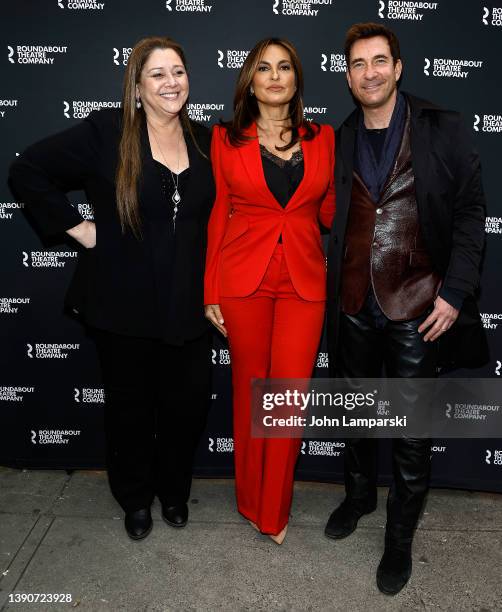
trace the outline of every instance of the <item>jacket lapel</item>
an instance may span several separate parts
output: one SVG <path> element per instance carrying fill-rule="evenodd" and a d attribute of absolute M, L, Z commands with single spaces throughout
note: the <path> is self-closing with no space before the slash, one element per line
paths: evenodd
<path fill-rule="evenodd" d="M 201 163 L 201 156 L 195 145 L 189 132 L 184 128 L 184 136 L 186 144 L 189 161 L 190 174 L 191 180 L 186 181 L 185 193 L 181 195 L 186 202 L 192 202 L 191 195 L 192 190 L 201 188 L 200 186 L 195 178 L 198 174 L 199 166 Z"/>
<path fill-rule="evenodd" d="M 420 107 L 416 104 L 416 100 L 412 97 L 408 96 L 410 104 L 411 117 L 410 136 L 410 142 L 412 161 L 412 166 L 415 179 L 415 189 L 418 207 L 419 211 L 423 211 L 427 206 L 427 185 L 431 183 L 429 174 L 430 168 L 430 125 Z"/>
<path fill-rule="evenodd" d="M 335 165 L 337 210 L 334 221 L 334 228 L 343 236 L 345 229 L 350 203 L 352 190 L 354 162 L 354 155 L 358 112 L 356 109 L 342 125 L 338 133 L 339 139 L 336 144 L 336 160 Z"/>
<path fill-rule="evenodd" d="M 140 137 L 141 145 L 142 169 L 142 174 L 140 182 L 140 192 L 143 198 L 154 198 L 156 199 L 161 197 L 161 176 L 152 155 L 146 123 L 147 122 L 143 120 L 141 127 L 141 133 Z"/>
<path fill-rule="evenodd" d="M 304 175 L 302 180 L 287 205 L 286 208 L 290 209 L 297 205 L 302 199 L 303 194 L 308 192 L 310 184 L 315 177 L 316 176 L 319 162 L 319 146 L 320 138 L 315 138 L 301 143 L 303 153 L 304 167 Z M 303 136 L 306 130 L 300 129 L 300 135 Z"/>
<path fill-rule="evenodd" d="M 280 205 L 270 191 L 267 186 L 264 174 L 259 142 L 257 135 L 256 122 L 244 131 L 244 136 L 252 138 L 245 144 L 237 148 L 243 165 L 255 189 L 261 196 L 264 202 L 271 205 L 280 207 Z"/>
<path fill-rule="evenodd" d="M 344 175 L 347 179 L 352 176 L 353 170 L 354 160 L 355 140 L 357 131 L 358 119 L 358 112 L 357 108 L 346 120 L 342 125 L 341 130 L 341 144 L 337 143 L 337 150 L 340 151 L 341 159 L 337 158 L 337 163 L 342 162 L 341 169 Z"/>

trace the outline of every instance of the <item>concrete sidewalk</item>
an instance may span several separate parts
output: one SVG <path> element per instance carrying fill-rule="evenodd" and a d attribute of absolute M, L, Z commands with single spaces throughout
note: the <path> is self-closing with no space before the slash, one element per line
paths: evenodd
<path fill-rule="evenodd" d="M 396 597 L 386 597 L 377 590 L 374 576 L 383 548 L 386 490 L 381 488 L 378 511 L 362 519 L 356 532 L 344 541 L 331 541 L 323 536 L 324 525 L 333 507 L 343 499 L 342 486 L 297 482 L 289 531 L 283 546 L 278 546 L 267 537 L 257 533 L 236 513 L 232 480 L 195 480 L 190 503 L 190 523 L 180 531 L 166 526 L 160 518 L 158 503 L 153 507 L 154 529 L 148 538 L 137 543 L 129 540 L 123 528 L 122 512 L 109 493 L 105 472 L 23 471 L 0 468 L 0 609 L 19 612 L 72 609 L 99 611 L 248 610 L 484 610 L 502 610 L 502 495 L 432 490 L 415 539 L 413 576 L 405 589 Z M 16 594 L 32 593 L 72 594 L 72 603 L 15 603 Z"/>

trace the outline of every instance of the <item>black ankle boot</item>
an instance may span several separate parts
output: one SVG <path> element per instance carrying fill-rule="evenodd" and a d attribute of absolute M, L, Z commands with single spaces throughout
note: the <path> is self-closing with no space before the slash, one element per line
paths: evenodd
<path fill-rule="evenodd" d="M 188 507 L 186 503 L 182 503 L 174 506 L 168 506 L 162 505 L 162 517 L 165 522 L 171 526 L 179 528 L 183 527 L 187 524 L 188 518 Z"/>
<path fill-rule="evenodd" d="M 347 498 L 335 509 L 329 518 L 324 532 L 327 537 L 334 539 L 341 539 L 350 535 L 356 528 L 359 520 L 364 514 L 368 514 L 372 512 L 376 509 L 376 502 L 368 502 L 361 500 L 357 500 Z"/>
<path fill-rule="evenodd" d="M 148 536 L 152 529 L 153 525 L 150 508 L 142 509 L 126 513 L 125 520 L 125 529 L 130 538 L 134 540 L 139 540 Z"/>
<path fill-rule="evenodd" d="M 385 546 L 385 550 L 377 570 L 376 579 L 379 590 L 388 595 L 394 595 L 400 592 L 406 584 L 411 576 L 412 570 L 411 542 L 405 544 L 388 542 Z"/>

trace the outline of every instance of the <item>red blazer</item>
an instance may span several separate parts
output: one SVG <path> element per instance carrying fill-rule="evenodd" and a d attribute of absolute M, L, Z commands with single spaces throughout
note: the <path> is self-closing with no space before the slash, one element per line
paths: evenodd
<path fill-rule="evenodd" d="M 319 220 L 329 229 L 335 213 L 334 173 L 334 132 L 332 126 L 324 125 L 312 141 L 302 141 L 304 161 L 304 174 L 303 179 L 285 208 L 280 205 L 267 187 L 264 175 L 256 126 L 254 123 L 244 134 L 256 138 L 239 147 L 232 147 L 226 138 L 226 129 L 215 125 L 212 138 L 211 155 L 216 185 L 216 198 L 209 221 L 205 277 L 205 304 L 219 304 L 221 297 L 243 297 L 252 294 L 259 286 L 281 233 L 284 252 L 291 280 L 298 294 L 305 300 L 317 301 L 326 299 L 326 268 L 320 233 Z"/>

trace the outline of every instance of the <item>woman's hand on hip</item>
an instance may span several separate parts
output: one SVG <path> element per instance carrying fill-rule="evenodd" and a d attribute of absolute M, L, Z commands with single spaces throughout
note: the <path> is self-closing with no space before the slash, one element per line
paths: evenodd
<path fill-rule="evenodd" d="M 94 222 L 84 220 L 78 225 L 65 231 L 65 232 L 73 238 L 83 246 L 88 249 L 96 247 L 96 227 Z"/>
<path fill-rule="evenodd" d="M 205 306 L 205 315 L 208 320 L 227 338 L 227 333 L 226 329 L 223 324 L 224 320 L 220 308 L 219 304 L 211 304 Z"/>

